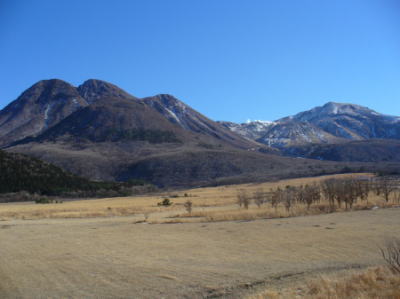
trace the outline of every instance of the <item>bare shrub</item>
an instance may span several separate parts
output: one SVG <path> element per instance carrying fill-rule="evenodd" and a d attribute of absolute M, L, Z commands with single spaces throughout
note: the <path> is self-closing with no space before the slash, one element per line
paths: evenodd
<path fill-rule="evenodd" d="M 190 214 L 192 213 L 192 208 L 193 204 L 192 201 L 188 200 L 184 203 L 184 206 L 187 212 Z"/>
<path fill-rule="evenodd" d="M 272 208 L 274 208 L 276 212 L 278 207 L 278 206 L 281 201 L 282 201 L 283 193 L 282 189 L 278 187 L 275 191 L 271 191 L 271 194 L 270 201 Z"/>
<path fill-rule="evenodd" d="M 290 208 L 291 208 L 294 202 L 294 197 L 295 189 L 294 187 L 286 186 L 286 188 L 283 193 L 283 201 L 285 208 L 288 213 L 290 212 Z"/>
<path fill-rule="evenodd" d="M 307 210 L 309 210 L 312 204 L 321 200 L 321 191 L 319 186 L 315 184 L 311 184 L 313 185 L 306 185 L 301 191 L 303 194 L 302 198 L 304 203 L 307 205 Z"/>
<path fill-rule="evenodd" d="M 237 202 L 240 208 L 241 207 L 243 206 L 245 209 L 249 209 L 250 199 L 246 191 L 242 189 L 239 189 L 237 195 Z"/>
<path fill-rule="evenodd" d="M 394 239 L 386 241 L 384 247 L 380 249 L 382 256 L 390 268 L 394 273 L 400 274 L 400 239 Z"/>
<path fill-rule="evenodd" d="M 324 196 L 328 201 L 331 212 L 333 212 L 335 209 L 335 200 L 338 200 L 337 189 L 337 180 L 333 179 L 327 179 L 329 180 L 324 180 L 321 184 L 322 191 L 324 195 Z M 338 204 L 340 208 L 340 201 L 338 201 Z"/>
<path fill-rule="evenodd" d="M 398 204 L 400 204 L 400 189 L 396 189 L 394 193 L 394 201 Z"/>
<path fill-rule="evenodd" d="M 265 202 L 266 201 L 265 194 L 262 189 L 257 189 L 254 193 L 253 197 L 254 199 L 255 204 L 260 208 Z"/>
<path fill-rule="evenodd" d="M 376 181 L 376 193 L 377 195 L 381 195 L 385 200 L 387 202 L 389 202 L 390 194 L 392 194 L 397 188 L 397 182 L 392 179 L 388 177 L 383 177 Z"/>

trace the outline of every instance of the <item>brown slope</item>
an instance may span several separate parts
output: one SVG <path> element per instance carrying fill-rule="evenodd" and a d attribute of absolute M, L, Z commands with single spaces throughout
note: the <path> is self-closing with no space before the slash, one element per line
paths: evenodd
<path fill-rule="evenodd" d="M 92 104 L 75 112 L 56 125 L 37 137 L 29 138 L 15 144 L 7 150 L 29 154 L 60 166 L 74 173 L 95 179 L 114 180 L 122 177 L 121 173 L 129 165 L 137 163 L 141 160 L 168 154 L 171 155 L 214 148 L 223 152 L 228 149 L 233 149 L 232 145 L 225 141 L 200 132 L 193 132 L 171 122 L 165 116 L 143 101 L 132 98 L 114 97 L 107 94 L 96 99 Z"/>
<path fill-rule="evenodd" d="M 343 142 L 335 144 L 312 144 L 293 146 L 283 149 L 284 154 L 292 156 L 301 156 L 306 158 L 323 160 L 338 161 L 367 162 L 385 162 L 389 161 L 394 162 L 400 162 L 400 140 L 380 139 L 372 139 L 368 140 Z"/>
<path fill-rule="evenodd" d="M 81 108 L 40 134 L 15 143 L 7 150 L 29 154 L 60 166 L 72 172 L 92 179 L 113 180 L 127 180 L 131 178 L 143 178 L 161 186 L 175 186 L 194 185 L 234 179 L 245 180 L 260 178 L 318 174 L 323 171 L 334 172 L 344 166 L 316 161 L 308 161 L 258 153 L 261 147 L 257 144 L 228 131 L 172 97 L 166 95 L 140 100 L 128 94 L 114 85 L 103 81 L 89 80 L 72 92 L 79 91 L 81 95 L 87 98 L 88 106 Z"/>
<path fill-rule="evenodd" d="M 77 87 L 77 90 L 82 97 L 85 98 L 88 103 L 93 103 L 102 98 L 109 98 L 132 99 L 138 99 L 131 95 L 122 89 L 115 85 L 105 81 L 96 79 L 88 79 L 81 85 Z"/>
<path fill-rule="evenodd" d="M 243 137 L 238 134 L 234 133 L 219 123 L 212 120 L 203 115 L 181 101 L 170 95 L 166 94 L 162 94 L 141 99 L 148 105 L 152 107 L 160 113 L 172 123 L 188 131 L 203 134 L 222 141 L 235 147 L 245 149 L 258 148 L 262 147 L 266 149 L 268 148 L 256 142 Z"/>
<path fill-rule="evenodd" d="M 14 101 L 0 111 L 0 147 L 29 136 L 35 136 L 50 128 L 72 113 L 88 105 L 85 99 L 81 97 L 76 89 L 71 85 L 61 80 L 55 79 L 50 80 L 44 80 L 35 84 L 24 92 Z"/>
<path fill-rule="evenodd" d="M 44 133 L 34 138 L 27 139 L 15 145 L 7 150 L 26 153 L 58 165 L 74 173 L 94 179 L 111 180 L 127 180 L 133 178 L 143 178 L 161 186 L 180 186 L 206 184 L 221 179 L 236 177 L 242 179 L 267 175 L 275 177 L 275 172 L 290 174 L 292 167 L 304 162 L 293 159 L 263 154 L 246 150 L 235 149 L 229 142 L 201 133 L 195 133 L 172 123 L 161 114 L 142 101 L 127 99 L 104 97 L 74 113 Z M 306 171 L 306 166 L 299 167 Z"/>

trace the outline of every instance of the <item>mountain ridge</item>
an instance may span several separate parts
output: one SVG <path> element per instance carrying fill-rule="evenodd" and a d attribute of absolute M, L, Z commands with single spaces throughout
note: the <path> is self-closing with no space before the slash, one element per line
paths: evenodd
<path fill-rule="evenodd" d="M 281 118 L 272 122 L 261 122 L 267 124 L 260 129 L 260 121 L 237 124 L 226 122 L 219 122 L 226 127 L 238 133 L 247 138 L 278 148 L 283 148 L 301 144 L 314 143 L 328 144 L 345 142 L 349 140 L 386 139 L 400 139 L 400 117 L 382 114 L 363 106 L 349 103 L 328 102 L 322 106 L 315 107 L 309 110 L 301 112 L 291 116 Z M 253 129 L 256 125 L 257 129 Z"/>
<path fill-rule="evenodd" d="M 246 151 L 255 151 L 258 160 L 265 159 L 264 153 L 270 152 L 268 147 L 240 136 L 206 117 L 172 96 L 163 94 L 144 98 L 138 98 L 127 93 L 115 85 L 104 81 L 91 79 L 76 87 L 60 80 L 44 81 L 44 85 L 54 82 L 62 86 L 67 86 L 73 96 L 79 96 L 85 101 L 80 107 L 44 129 L 14 137 L 11 141 L 2 139 L 3 146 L 7 151 L 28 154 L 61 167 L 75 174 L 97 180 L 114 180 L 122 178 L 127 180 L 143 176 L 142 171 L 162 184 L 196 181 L 206 181 L 208 174 L 212 180 L 219 176 L 240 174 L 251 169 L 243 164 L 237 172 L 231 172 L 231 167 L 221 167 L 225 171 L 220 171 L 204 160 L 213 157 L 230 156 L 229 160 L 224 158 L 223 165 L 231 165 L 231 161 L 246 160 L 254 162 L 255 158 L 248 156 Z M 33 112 L 49 103 L 39 104 L 31 98 L 18 98 L 14 103 L 29 102 L 32 115 L 42 121 L 45 119 L 45 113 L 40 109 L 36 116 Z M 151 174 L 148 169 L 157 174 L 161 166 L 165 173 L 169 171 L 165 168 L 174 169 L 182 174 L 173 174 L 178 178 L 162 179 Z M 163 159 L 175 160 L 185 165 L 165 164 Z M 46 89 L 34 94 L 36 98 L 50 94 Z M 16 104 L 15 115 L 23 113 Z M 133 165 L 146 165 L 146 171 Z M 20 123 L 16 123 L 14 130 L 19 129 Z M 73 102 L 73 98 L 69 97 L 67 102 Z M 190 175 L 182 178 L 183 172 Z M 54 99 L 49 96 L 48 101 Z"/>
<path fill-rule="evenodd" d="M 10 152 L 26 154 L 54 164 L 74 174 L 95 180 L 114 181 L 136 179 L 144 179 L 158 186 L 195 186 L 211 184 L 218 182 L 232 182 L 311 175 L 339 172 L 343 169 L 377 169 L 375 164 L 348 163 L 323 161 L 316 159 L 300 159 L 295 155 L 300 152 L 305 156 L 314 157 L 310 151 L 301 149 L 301 145 L 316 143 L 337 144 L 350 141 L 330 128 L 336 125 L 344 126 L 348 123 L 348 131 L 356 136 L 361 136 L 354 127 L 360 120 L 375 121 L 379 116 L 365 110 L 362 118 L 352 113 L 355 109 L 346 108 L 343 114 L 338 114 L 334 107 L 329 108 L 325 119 L 309 117 L 311 121 L 302 121 L 304 114 L 278 121 L 249 123 L 253 130 L 246 135 L 246 128 L 234 123 L 215 122 L 171 95 L 163 94 L 142 98 L 135 97 L 117 86 L 102 80 L 88 79 L 76 88 L 63 80 L 53 79 L 37 82 L 0 112 L 0 146 Z M 375 128 L 378 133 L 397 123 L 397 118 L 383 117 L 382 128 Z M 285 151 L 291 147 L 297 147 L 297 153 Z M 390 146 L 389 153 L 397 146 Z M 379 145 L 386 151 L 385 145 Z M 398 167 L 394 164 L 389 167 Z"/>

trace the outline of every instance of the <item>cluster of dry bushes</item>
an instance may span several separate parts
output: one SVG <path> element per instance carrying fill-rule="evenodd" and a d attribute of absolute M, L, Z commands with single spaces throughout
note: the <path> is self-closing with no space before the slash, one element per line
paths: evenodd
<path fill-rule="evenodd" d="M 237 204 L 241 207 L 248 209 L 251 202 L 260 207 L 264 204 L 269 203 L 276 211 L 279 205 L 283 205 L 288 213 L 295 204 L 305 205 L 308 211 L 313 204 L 328 203 L 329 212 L 333 212 L 339 208 L 352 209 L 355 203 L 359 201 L 363 201 L 368 205 L 369 196 L 373 194 L 380 196 L 388 203 L 392 200 L 393 204 L 400 204 L 400 183 L 397 179 L 388 177 L 372 178 L 336 178 L 328 179 L 318 183 L 295 186 L 288 185 L 284 188 L 278 187 L 274 190 L 265 191 L 261 189 L 256 190 L 253 194 L 249 194 L 245 189 L 238 190 L 237 197 Z"/>
<path fill-rule="evenodd" d="M 232 206 L 227 205 L 222 209 L 198 209 L 191 206 L 190 210 L 186 209 L 188 213 L 176 215 L 175 222 L 191 221 L 185 217 L 196 217 L 198 221 L 218 221 L 241 220 L 251 220 L 263 218 L 280 218 L 284 217 L 314 215 L 341 211 L 354 210 L 370 209 L 374 207 L 388 207 L 400 205 L 400 181 L 394 177 L 349 176 L 347 177 L 339 177 L 316 181 L 305 184 L 278 186 L 274 188 L 259 188 L 251 190 L 247 187 L 236 190 L 235 201 L 239 209 Z"/>

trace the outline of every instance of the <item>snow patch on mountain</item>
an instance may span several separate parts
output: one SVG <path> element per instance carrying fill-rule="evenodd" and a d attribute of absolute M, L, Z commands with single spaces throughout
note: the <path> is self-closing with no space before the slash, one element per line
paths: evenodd
<path fill-rule="evenodd" d="M 165 109 L 169 114 L 171 116 L 175 119 L 177 123 L 181 123 L 181 121 L 179 117 L 171 110 L 165 107 Z"/>

